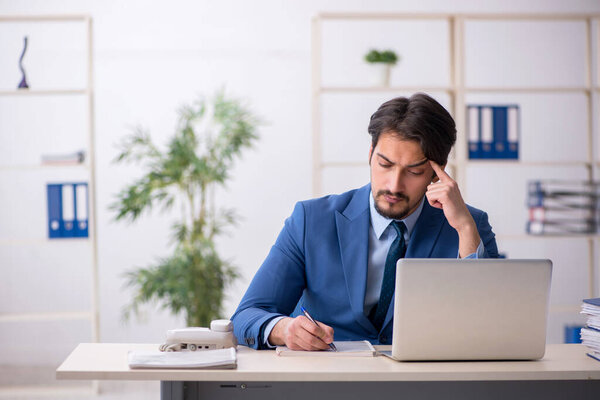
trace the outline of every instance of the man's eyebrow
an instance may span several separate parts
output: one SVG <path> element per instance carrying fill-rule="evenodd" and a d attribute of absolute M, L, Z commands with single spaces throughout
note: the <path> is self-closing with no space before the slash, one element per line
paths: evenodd
<path fill-rule="evenodd" d="M 428 162 L 429 161 L 426 157 L 423 161 L 418 162 L 414 164 L 408 165 L 405 167 L 408 168 L 417 167 L 422 165 Z"/>
<path fill-rule="evenodd" d="M 419 162 L 405 166 L 405 168 L 411 168 L 420 166 L 428 162 L 429 161 L 426 157 L 425 159 Z M 376 153 L 378 154 L 376 155 L 380 157 L 391 164 L 396 164 L 380 153 Z"/>
<path fill-rule="evenodd" d="M 377 153 L 377 157 L 378 156 L 382 158 L 386 161 L 391 164 L 396 164 L 389 159 L 380 153 Z"/>

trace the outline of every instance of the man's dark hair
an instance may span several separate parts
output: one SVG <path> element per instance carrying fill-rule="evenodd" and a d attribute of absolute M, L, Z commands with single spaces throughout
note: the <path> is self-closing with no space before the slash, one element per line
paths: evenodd
<path fill-rule="evenodd" d="M 409 98 L 401 97 L 395 98 L 382 104 L 376 112 L 371 116 L 368 131 L 372 138 L 372 146 L 375 148 L 382 133 L 391 133 L 405 140 L 412 140 L 418 142 L 426 158 L 442 165 L 446 164 L 450 151 L 456 140 L 456 128 L 455 123 L 448 111 L 429 95 L 422 93 L 416 93 Z"/>

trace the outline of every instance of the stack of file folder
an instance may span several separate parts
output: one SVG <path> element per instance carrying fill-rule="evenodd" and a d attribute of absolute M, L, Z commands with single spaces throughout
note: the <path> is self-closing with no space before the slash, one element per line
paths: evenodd
<path fill-rule="evenodd" d="M 600 361 L 600 298 L 589 299 L 583 300 L 582 310 L 581 313 L 587 315 L 587 326 L 581 329 L 581 339 L 583 344 L 589 348 L 588 356 Z"/>
<path fill-rule="evenodd" d="M 597 232 L 600 225 L 600 182 L 586 181 L 535 180 L 528 183 L 528 192 L 527 203 L 529 210 L 529 219 L 526 227 L 528 234 L 588 234 Z"/>

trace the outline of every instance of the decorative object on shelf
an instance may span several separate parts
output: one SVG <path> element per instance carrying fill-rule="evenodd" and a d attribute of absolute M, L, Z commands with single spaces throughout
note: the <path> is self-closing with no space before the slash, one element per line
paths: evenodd
<path fill-rule="evenodd" d="M 519 159 L 519 138 L 520 114 L 518 105 L 467 105 L 468 125 L 468 151 L 470 159 Z"/>
<path fill-rule="evenodd" d="M 47 184 L 48 226 L 48 236 L 50 239 L 71 238 L 86 238 L 89 236 L 88 225 L 88 185 L 84 182 L 77 183 L 69 183 Z"/>
<path fill-rule="evenodd" d="M 84 163 L 85 159 L 85 150 L 80 150 L 74 153 L 52 154 L 43 154 L 41 157 L 41 161 L 43 165 L 69 165 L 80 164 Z"/>
<path fill-rule="evenodd" d="M 251 147 L 257 138 L 256 129 L 260 122 L 241 102 L 227 98 L 221 90 L 211 99 L 202 98 L 193 104 L 182 108 L 177 128 L 164 151 L 153 144 L 147 132 L 139 127 L 123 141 L 116 162 L 131 161 L 142 165 L 146 171 L 143 176 L 121 190 L 111 208 L 116 214 L 115 220 L 124 219 L 134 223 L 144 212 L 161 205 L 162 211 L 169 211 L 175 204 L 183 209 L 179 221 L 173 224 L 172 231 L 175 247 L 172 254 L 147 267 L 131 271 L 126 274 L 127 283 L 135 292 L 132 302 L 124 309 L 123 318 L 128 319 L 132 312 L 138 314 L 140 304 L 157 301 L 160 305 L 176 314 L 183 313 L 188 326 L 206 326 L 213 320 L 221 317 L 225 286 L 231 283 L 238 275 L 234 266 L 218 254 L 215 245 L 215 237 L 223 233 L 223 229 L 237 220 L 233 211 L 224 209 L 217 212 L 209 199 L 216 186 L 224 186 L 235 159 L 239 158 L 243 149 Z"/>
<path fill-rule="evenodd" d="M 366 62 L 374 66 L 377 70 L 376 80 L 373 84 L 380 86 L 388 87 L 390 82 L 390 77 L 391 67 L 401 60 L 400 59 L 393 50 L 387 50 L 379 51 L 375 49 L 371 49 L 365 56 L 364 58 Z"/>
<path fill-rule="evenodd" d="M 528 193 L 527 204 L 529 208 L 529 220 L 526 227 L 527 233 L 536 235 L 553 234 L 589 234 L 598 232 L 600 225 L 600 182 L 588 181 L 581 181 L 537 180 L 528 182 Z"/>
<path fill-rule="evenodd" d="M 19 61 L 19 68 L 22 74 L 22 78 L 18 86 L 18 89 L 28 89 L 29 87 L 28 83 L 27 83 L 25 71 L 23 66 L 22 63 L 24 57 L 27 49 L 28 42 L 28 38 L 26 35 L 24 38 L 24 45 Z"/>

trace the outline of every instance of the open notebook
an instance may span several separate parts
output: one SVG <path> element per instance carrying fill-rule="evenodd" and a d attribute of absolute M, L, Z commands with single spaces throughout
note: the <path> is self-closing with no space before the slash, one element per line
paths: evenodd
<path fill-rule="evenodd" d="M 312 351 L 292 350 L 283 345 L 276 348 L 277 355 L 282 356 L 327 356 L 338 357 L 342 356 L 359 357 L 372 357 L 376 355 L 376 350 L 371 344 L 371 343 L 365 340 L 366 341 L 333 341 L 338 351 L 337 352 L 330 349 L 318 351 Z"/>

